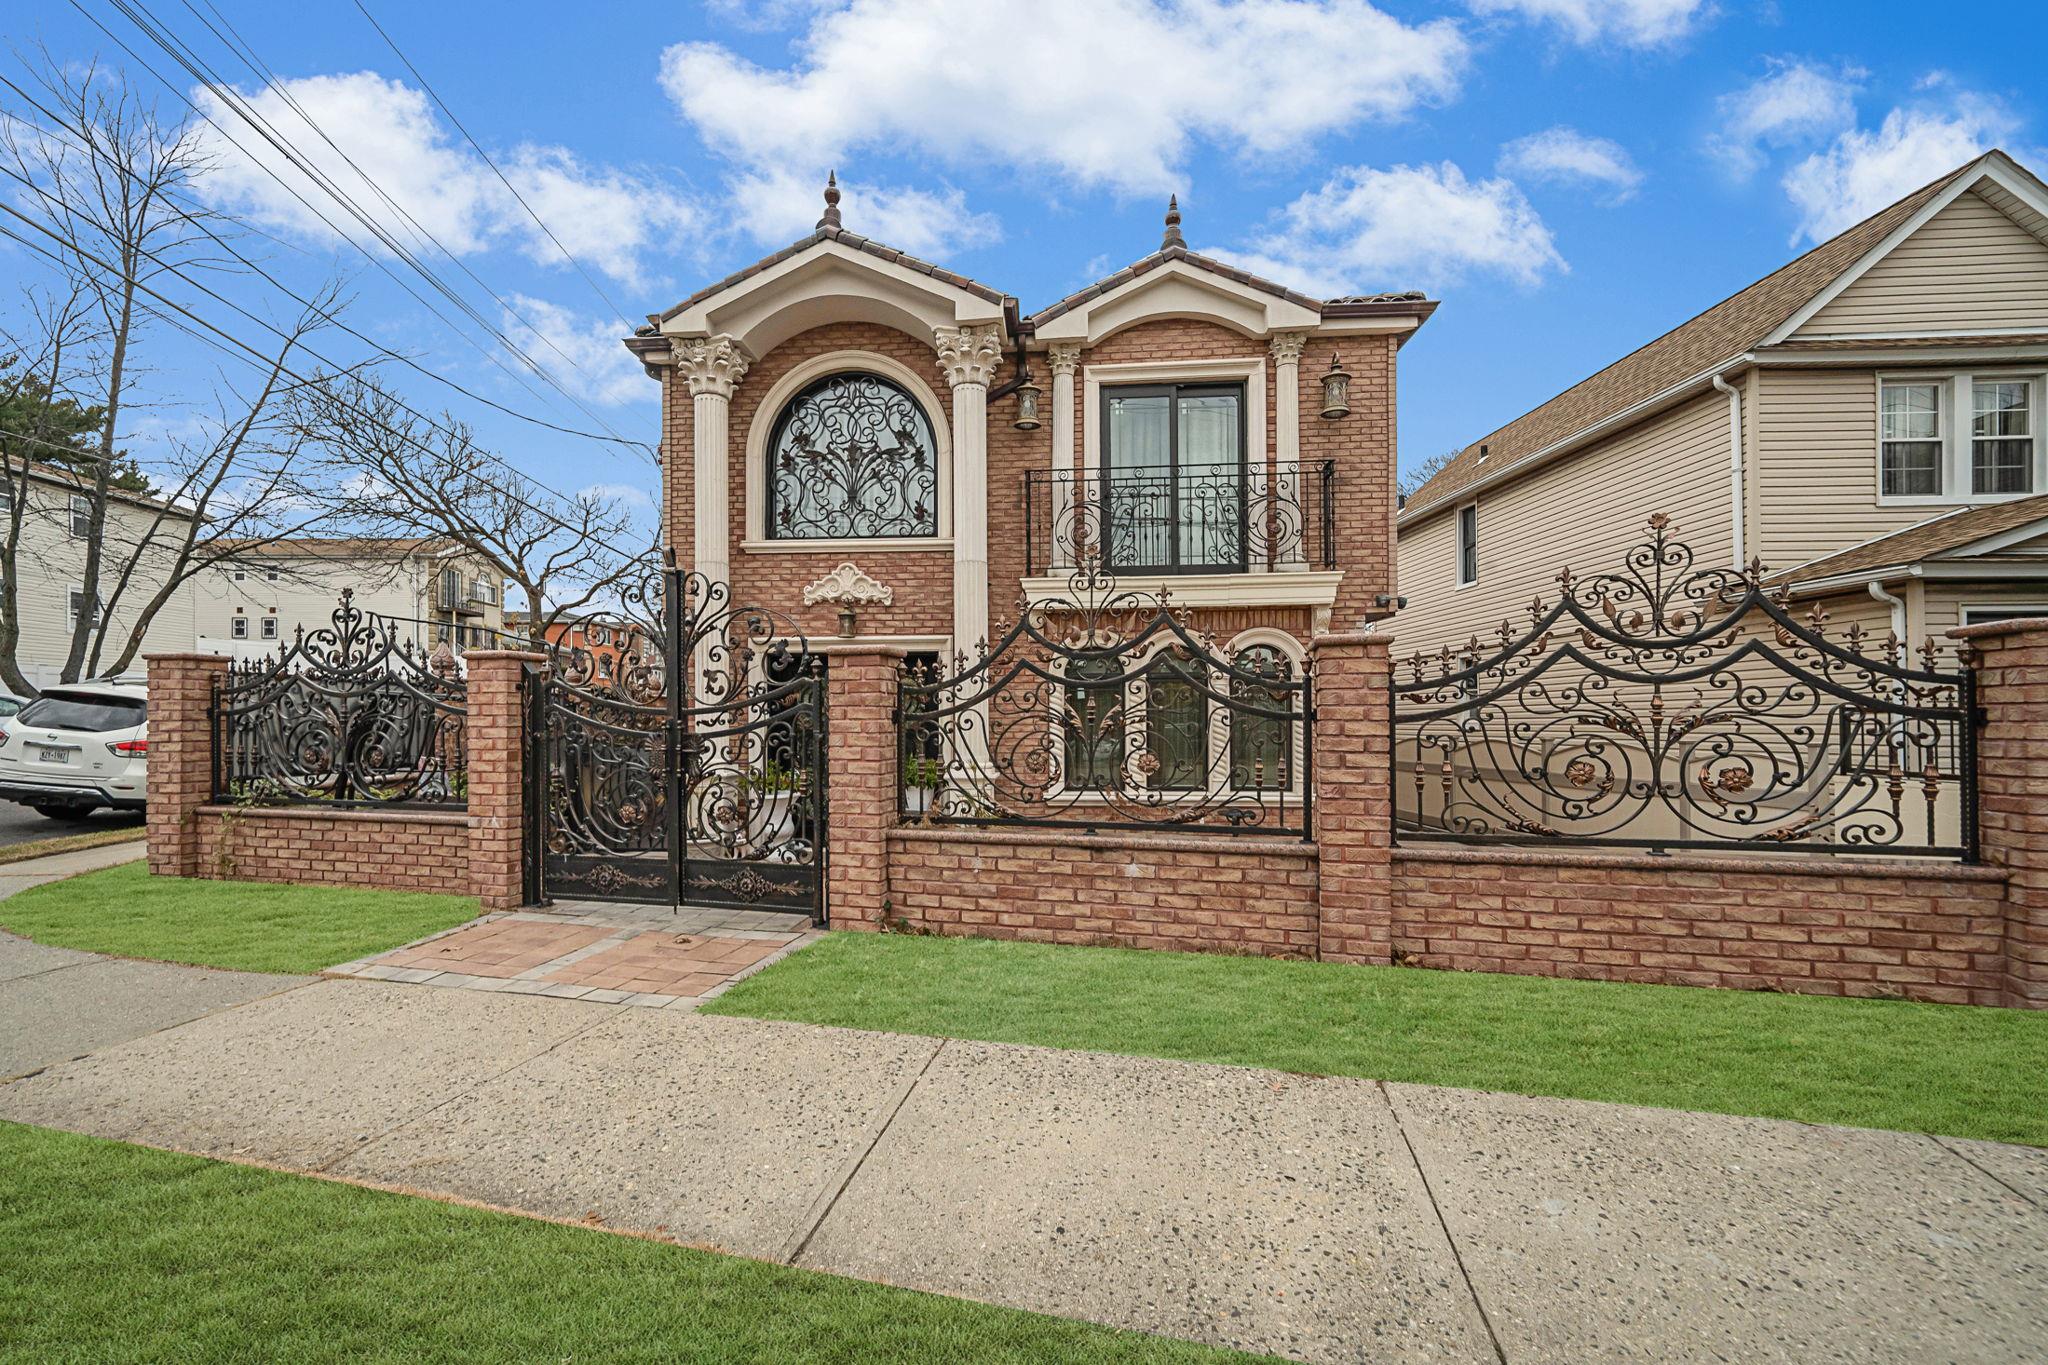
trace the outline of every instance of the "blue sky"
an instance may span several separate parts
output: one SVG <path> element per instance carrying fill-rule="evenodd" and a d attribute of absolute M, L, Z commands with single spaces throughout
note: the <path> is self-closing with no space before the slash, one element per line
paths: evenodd
<path fill-rule="evenodd" d="M 356 297 L 352 325 L 478 392 L 530 415 L 653 441 L 657 394 L 618 345 L 618 309 L 635 320 L 808 231 L 826 166 L 847 182 L 846 224 L 1016 294 L 1027 312 L 1156 248 L 1166 194 L 1180 193 L 1189 243 L 1317 293 L 1424 287 L 1443 307 L 1402 354 L 1400 432 L 1404 466 L 1476 438 L 1983 147 L 2001 144 L 2040 171 L 2048 138 L 2037 71 L 2048 46 L 2048 5 L 1996 3 L 1945 23 L 1923 3 L 1811 4 L 1700 0 L 1469 0 L 1465 3 L 1089 0 L 971 5 L 890 0 L 646 5 L 363 1 L 419 71 L 410 73 L 351 0 L 211 1 L 317 124 L 377 182 L 367 187 L 202 24 L 208 0 L 155 0 L 152 11 L 387 221 L 386 192 L 461 263 L 425 250 L 437 272 L 555 375 L 586 411 L 535 382 L 530 393 L 492 362 L 498 343 L 442 324 L 295 202 L 246 154 L 222 142 L 208 196 L 262 226 L 272 269 L 297 288 L 342 275 Z M 653 465 L 629 448 L 549 433 L 412 376 L 399 386 L 418 407 L 453 409 L 514 465 L 558 488 L 654 489 Z M 170 61 L 103 0 L 11 10 L 6 37 L 123 66 L 171 107 L 193 95 L 243 144 L 249 130 L 191 79 L 161 87 L 89 15 L 168 77 Z M 424 77 L 578 262 L 564 260 L 420 87 Z M 168 395 L 204 379 L 211 356 L 169 339 L 153 384 Z M 241 300 L 283 312 L 258 282 L 241 283 Z"/>

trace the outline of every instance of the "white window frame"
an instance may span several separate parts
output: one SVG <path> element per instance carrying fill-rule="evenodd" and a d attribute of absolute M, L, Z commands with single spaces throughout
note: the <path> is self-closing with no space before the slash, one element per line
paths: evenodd
<path fill-rule="evenodd" d="M 92 500 L 88 495 L 75 493 L 69 496 L 68 507 L 70 536 L 75 539 L 84 539 L 89 538 L 91 531 Z M 81 516 L 85 521 L 81 530 Z"/>
<path fill-rule="evenodd" d="M 1959 606 L 1959 623 L 1964 626 L 1983 623 L 1970 620 L 1973 613 L 1996 613 L 2002 618 L 2048 618 L 2048 601 L 2030 600 L 2010 603 L 1994 602 L 1965 603 Z"/>
<path fill-rule="evenodd" d="M 82 586 L 70 587 L 67 596 L 67 630 L 75 630 L 79 622 L 80 599 L 87 596 Z M 95 602 L 92 609 L 91 624 L 98 626 L 103 605 Z"/>
<path fill-rule="evenodd" d="M 1475 499 L 1460 504 L 1454 509 L 1453 526 L 1454 554 L 1454 585 L 1459 590 L 1476 586 L 1480 578 L 1479 551 L 1479 502 Z M 1466 550 L 1465 529 L 1467 512 L 1471 516 L 1471 551 L 1472 573 L 1469 579 L 1465 574 Z"/>
<path fill-rule="evenodd" d="M 231 619 L 231 639 L 244 640 L 248 638 L 248 617 L 238 615 Z"/>
<path fill-rule="evenodd" d="M 261 618 L 260 638 L 267 640 L 275 640 L 279 638 L 279 618 L 275 615 L 266 615 Z"/>
<path fill-rule="evenodd" d="M 1988 366 L 1981 370 L 1879 372 L 1873 395 L 1873 478 L 1877 505 L 1900 507 L 1962 506 L 1992 504 L 2048 493 L 2048 391 L 2048 370 Z M 1887 495 L 1884 490 L 1883 447 L 1883 390 L 1887 385 L 1934 384 L 1941 390 L 1941 491 L 1933 495 Z M 2023 492 L 1974 494 L 1974 385 L 2002 381 L 2030 384 L 2030 435 L 2034 448 L 2030 488 Z"/>

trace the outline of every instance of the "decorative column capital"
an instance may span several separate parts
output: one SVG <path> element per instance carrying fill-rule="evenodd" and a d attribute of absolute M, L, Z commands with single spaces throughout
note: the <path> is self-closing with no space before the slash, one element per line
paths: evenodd
<path fill-rule="evenodd" d="M 939 327 L 933 331 L 939 366 L 951 387 L 976 386 L 987 388 L 1003 358 L 999 324 L 984 324 L 970 327 Z"/>
<path fill-rule="evenodd" d="M 1274 335 L 1269 344 L 1269 350 L 1277 365 L 1295 365 L 1299 363 L 1307 337 L 1306 332 L 1282 332 Z"/>
<path fill-rule="evenodd" d="M 671 344 L 676 370 L 685 378 L 691 396 L 710 393 L 728 400 L 749 369 L 749 358 L 738 342 L 730 336 L 722 335 L 708 338 L 678 339 Z"/>
<path fill-rule="evenodd" d="M 1078 366 L 1082 349 L 1079 343 L 1056 343 L 1049 344 L 1047 355 L 1049 368 L 1054 376 L 1073 376 Z"/>

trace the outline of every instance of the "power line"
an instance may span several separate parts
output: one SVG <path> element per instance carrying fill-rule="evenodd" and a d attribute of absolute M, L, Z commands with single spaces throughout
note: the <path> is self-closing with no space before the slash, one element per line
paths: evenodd
<path fill-rule="evenodd" d="M 212 334 L 219 341 L 184 328 L 192 335 L 230 354 L 241 352 L 265 369 L 273 368 L 299 386 L 317 387 L 315 382 L 152 289 L 137 281 L 134 287 Z M 538 506 L 517 493 L 470 470 L 469 477 L 572 534 L 581 534 L 581 529 L 571 525 L 551 510 Z M 22 220 L 36 230 L 56 240 L 83 259 L 111 272 L 114 268 L 79 245 L 0 202 L 0 212 Z M 430 454 L 435 453 L 424 442 L 382 421 L 366 409 L 345 403 L 348 410 L 368 420 L 387 434 Z M 47 248 L 40 246 L 5 224 L 0 222 L 0 234 L 61 266 L 63 261 Z M 394 397 L 392 404 L 434 430 L 459 441 L 461 437 Z M 518 476 L 559 497 L 565 496 L 525 474 Z M 300 348 L 325 364 L 334 364 L 306 345 Z M 189 284 L 195 282 L 180 274 Z"/>
<path fill-rule="evenodd" d="M 425 91 L 540 229 L 628 329 L 636 325 L 623 312 L 544 221 L 423 75 L 411 60 L 360 0 L 354 0 L 355 6 Z M 205 0 L 209 10 L 219 13 L 211 0 Z"/>
<path fill-rule="evenodd" d="M 286 162 L 322 190 L 384 246 L 542 379 L 608 432 L 611 427 L 565 389 L 553 376 L 416 256 L 357 202 L 307 159 L 233 89 L 224 85 L 202 61 L 134 13 L 125 0 L 111 0 L 144 34 L 248 124 Z M 67 0 L 72 6 L 229 144 L 233 146 L 346 243 L 360 253 L 450 329 L 502 370 L 503 361 L 444 315 L 260 157 L 252 155 L 247 147 L 77 0 Z M 613 432 L 614 441 L 646 448 L 644 442 L 634 442 Z M 538 337 L 540 332 L 522 318 L 518 320 Z M 383 193 L 366 175 L 364 181 Z M 516 311 L 499 301 L 515 318 Z"/>
<path fill-rule="evenodd" d="M 397 361 L 464 396 L 514 418 L 562 434 L 593 440 L 626 444 L 645 450 L 645 442 L 568 427 L 521 411 L 476 392 L 369 337 L 290 288 L 211 229 L 199 215 L 187 220 L 245 267 L 305 309 L 316 312 L 326 322 L 376 350 L 381 355 Z M 62 123 L 60 116 L 6 76 L 0 74 L 0 84 L 53 122 Z M 33 124 L 2 109 L 0 116 L 33 130 L 37 135 L 66 140 L 70 132 Z M 41 195 L 40 187 L 7 166 L 0 166 L 0 171 Z M 114 169 L 139 183 L 141 177 L 132 169 L 115 161 Z M 72 142 L 89 156 L 92 148 Z M 193 202 L 184 196 L 171 196 L 188 205 Z M 161 259 L 144 250 L 145 254 L 162 263 Z"/>

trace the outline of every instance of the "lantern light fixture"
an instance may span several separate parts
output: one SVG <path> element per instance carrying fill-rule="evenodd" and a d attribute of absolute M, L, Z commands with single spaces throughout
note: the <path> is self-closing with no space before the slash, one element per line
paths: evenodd
<path fill-rule="evenodd" d="M 842 602 L 837 613 L 839 635 L 843 638 L 855 637 L 857 624 L 856 610 L 851 602 Z"/>
<path fill-rule="evenodd" d="M 1041 389 L 1031 378 L 1027 369 L 1023 382 L 1016 388 L 1017 410 L 1013 424 L 1016 429 L 1027 431 L 1036 430 L 1041 426 L 1040 409 Z"/>
<path fill-rule="evenodd" d="M 1333 354 L 1330 368 L 1322 377 L 1323 401 L 1320 416 L 1325 419 L 1336 419 L 1349 414 L 1348 389 L 1351 376 L 1341 368 L 1340 358 Z"/>

